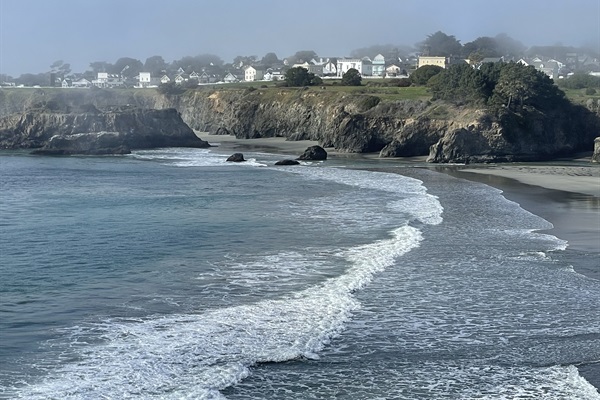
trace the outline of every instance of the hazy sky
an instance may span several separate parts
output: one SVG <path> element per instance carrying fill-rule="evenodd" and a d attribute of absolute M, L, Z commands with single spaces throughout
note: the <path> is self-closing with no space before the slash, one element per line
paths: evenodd
<path fill-rule="evenodd" d="M 260 58 L 269 52 L 275 52 L 279 58 L 285 58 L 300 50 L 313 50 L 321 57 L 347 56 L 353 49 L 378 44 L 413 45 L 439 30 L 460 40 L 463 44 L 482 36 L 494 36 L 503 32 L 529 46 L 561 43 L 575 46 L 588 45 L 600 51 L 600 0 L 379 0 L 375 1 L 357 0 L 167 0 L 0 0 L 0 72 L 17 77 L 22 73 L 47 72 L 54 61 L 61 60 L 70 63 L 74 72 L 84 72 L 94 60 L 114 63 L 119 57 L 130 57 L 145 61 L 149 56 L 160 55 L 168 62 L 187 56 L 209 53 L 218 55 L 227 63 L 239 55 L 255 55 Z"/>

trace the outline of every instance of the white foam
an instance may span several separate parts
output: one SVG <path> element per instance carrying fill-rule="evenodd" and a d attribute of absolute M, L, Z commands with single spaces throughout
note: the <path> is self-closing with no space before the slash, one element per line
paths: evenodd
<path fill-rule="evenodd" d="M 319 351 L 334 337 L 340 333 L 354 310 L 360 306 L 352 294 L 369 282 L 374 274 L 393 264 L 395 259 L 419 245 L 422 239 L 419 230 L 408 225 L 394 230 L 389 238 L 341 251 L 339 255 L 347 260 L 349 267 L 345 274 L 284 298 L 264 301 L 189 315 L 173 315 L 137 320 L 112 319 L 71 330 L 71 343 L 76 361 L 68 362 L 50 373 L 43 381 L 21 389 L 16 397 L 29 399 L 56 398 L 69 399 L 142 397 L 167 399 L 184 398 L 212 399 L 221 397 L 218 391 L 239 381 L 248 375 L 250 366 L 258 362 L 281 361 L 299 358 L 317 359 Z M 79 343 L 91 343 L 100 340 L 100 344 L 92 345 Z"/>
<path fill-rule="evenodd" d="M 350 170 L 342 168 L 332 168 L 323 167 L 319 168 L 303 168 L 291 169 L 287 172 L 300 174 L 312 179 L 326 180 L 361 188 L 382 191 L 398 195 L 399 199 L 389 204 L 389 208 L 396 212 L 400 211 L 406 213 L 422 223 L 435 225 L 442 223 L 443 208 L 437 197 L 427 193 L 422 181 L 397 174 L 362 170 Z"/>

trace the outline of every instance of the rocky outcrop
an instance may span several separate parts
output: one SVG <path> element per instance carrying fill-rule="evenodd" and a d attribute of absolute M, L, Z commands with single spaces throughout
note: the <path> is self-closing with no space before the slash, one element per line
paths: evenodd
<path fill-rule="evenodd" d="M 298 160 L 326 160 L 327 158 L 327 153 L 321 146 L 315 145 L 307 148 L 297 159 Z"/>
<path fill-rule="evenodd" d="M 600 137 L 596 137 L 594 143 L 595 143 L 592 158 L 592 162 L 600 163 Z"/>
<path fill-rule="evenodd" d="M 128 149 L 142 149 L 164 147 L 209 147 L 208 142 L 199 139 L 190 127 L 184 123 L 176 109 L 155 110 L 126 107 L 107 111 L 91 110 L 84 112 L 58 112 L 46 110 L 35 110 L 0 118 L 0 149 L 42 149 L 58 153 L 62 149 L 67 154 L 74 154 L 80 151 L 86 154 L 97 152 L 108 153 L 120 153 Z"/>
<path fill-rule="evenodd" d="M 274 165 L 279 166 L 284 166 L 299 165 L 300 163 L 299 161 L 290 159 L 283 159 L 285 160 L 280 160 L 274 163 Z"/>
<path fill-rule="evenodd" d="M 228 162 L 242 162 L 246 161 L 242 153 L 234 153 L 225 160 Z"/>
<path fill-rule="evenodd" d="M 536 110 L 530 109 L 518 114 L 505 111 L 501 116 L 492 119 L 490 115 L 484 114 L 477 120 L 465 127 L 450 130 L 443 135 L 438 142 L 431 146 L 427 161 L 438 163 L 468 163 L 545 161 L 560 157 L 572 155 L 590 148 L 593 141 L 593 134 L 599 125 L 598 118 L 581 106 L 572 106 L 564 109 L 554 109 L 551 117 Z"/>
<path fill-rule="evenodd" d="M 40 149 L 35 150 L 31 153 L 39 155 L 71 155 L 75 154 L 90 155 L 125 154 L 131 153 L 130 148 L 124 145 L 126 134 L 117 132 L 98 132 L 96 133 L 86 133 L 70 135 L 55 135 Z"/>
<path fill-rule="evenodd" d="M 59 91 L 60 95 L 36 92 L 34 98 L 18 100 L 23 104 L 40 105 L 61 110 L 64 114 L 81 112 L 81 103 L 92 113 L 92 107 L 105 110 L 107 103 L 162 109 L 174 107 L 188 126 L 202 132 L 233 135 L 238 138 L 284 137 L 290 140 L 315 140 L 323 147 L 331 147 L 338 151 L 355 153 L 378 152 L 381 157 L 428 156 L 429 162 L 488 162 L 545 160 L 592 150 L 595 136 L 600 129 L 600 116 L 584 107 L 562 104 L 550 110 L 520 110 L 518 114 L 509 112 L 489 112 L 482 109 L 456 107 L 445 103 L 414 100 L 394 101 L 383 101 L 370 94 L 288 88 L 247 90 L 241 89 L 214 90 L 207 87 L 176 96 L 166 96 L 149 89 L 135 91 L 95 90 L 84 93 L 77 91 Z M 4 119 L 0 119 L 0 148 L 41 147 L 55 132 L 46 129 L 50 136 L 39 138 L 31 123 L 29 128 L 32 133 L 21 137 L 11 145 L 3 134 Z M 0 116 L 6 110 L 18 108 L 16 97 L 20 92 L 12 91 L 13 97 L 3 99 L 0 90 Z M 110 126 L 91 130 L 84 127 L 71 133 L 107 131 L 122 132 Z M 64 120 L 63 125 L 69 126 L 70 121 Z"/>

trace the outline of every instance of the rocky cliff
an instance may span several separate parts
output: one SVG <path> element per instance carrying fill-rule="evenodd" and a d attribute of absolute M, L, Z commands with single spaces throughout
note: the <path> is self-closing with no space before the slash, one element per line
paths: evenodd
<path fill-rule="evenodd" d="M 199 139 L 188 125 L 184 123 L 176 109 L 143 109 L 132 107 L 119 107 L 101 111 L 92 106 L 88 106 L 75 112 L 68 112 L 64 110 L 40 109 L 31 109 L 25 112 L 8 115 L 0 118 L 0 148 L 5 149 L 28 148 L 32 149 L 47 148 L 59 153 L 62 148 L 66 154 L 99 152 L 103 154 L 111 153 L 111 148 L 117 153 L 121 154 L 127 149 L 138 149 L 164 147 L 209 147 L 208 143 Z M 114 133 L 111 135 L 97 135 L 108 132 Z"/>
<path fill-rule="evenodd" d="M 318 141 L 321 145 L 345 152 L 379 152 L 381 157 L 428 156 L 429 162 L 484 162 L 545 160 L 582 151 L 591 151 L 600 126 L 598 115 L 580 106 L 557 107 L 547 112 L 529 110 L 516 114 L 506 111 L 494 115 L 482 109 L 456 107 L 445 103 L 414 100 L 393 101 L 371 94 L 309 88 L 280 88 L 250 89 L 204 88 L 176 96 L 163 96 L 152 90 L 129 91 L 125 90 L 96 90 L 70 95 L 64 92 L 36 94 L 36 98 L 27 100 L 31 104 L 40 103 L 71 110 L 85 104 L 92 104 L 99 108 L 111 103 L 115 105 L 131 104 L 151 108 L 175 108 L 180 114 L 182 119 L 193 129 L 214 134 L 230 134 L 240 138 L 285 137 L 291 140 L 309 139 Z M 0 114 L 5 110 L 18 108 L 15 100 L 3 99 L 0 94 Z"/>

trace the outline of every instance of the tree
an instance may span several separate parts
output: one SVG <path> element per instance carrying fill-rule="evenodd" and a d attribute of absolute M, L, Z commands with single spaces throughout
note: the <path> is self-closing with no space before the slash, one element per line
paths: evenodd
<path fill-rule="evenodd" d="M 132 78 L 138 75 L 144 70 L 144 66 L 140 60 L 135 59 L 127 57 L 122 57 L 117 60 L 111 69 L 111 73 L 121 75 L 126 78 Z"/>
<path fill-rule="evenodd" d="M 53 63 L 50 67 L 52 73 L 56 73 L 59 76 L 63 77 L 63 78 L 68 75 L 71 71 L 71 68 L 69 63 L 64 63 L 63 60 L 58 60 Z"/>
<path fill-rule="evenodd" d="M 287 58 L 290 64 L 294 64 L 306 62 L 310 62 L 312 59 L 316 59 L 318 57 L 316 52 L 312 50 L 304 50 L 296 52 L 293 56 Z"/>
<path fill-rule="evenodd" d="M 155 55 L 146 59 L 143 69 L 144 69 L 144 72 L 150 72 L 152 76 L 159 76 L 165 73 L 168 69 L 168 65 L 165 61 L 162 56 Z"/>
<path fill-rule="evenodd" d="M 276 64 L 280 63 L 280 61 L 275 53 L 271 52 L 265 55 L 261 60 L 261 64 L 265 66 L 265 67 L 269 67 Z"/>
<path fill-rule="evenodd" d="M 492 104 L 501 105 L 510 110 L 517 111 L 521 111 L 526 106 L 541 109 L 560 106 L 565 99 L 564 93 L 560 90 L 546 74 L 537 70 L 532 66 L 525 66 L 519 63 L 512 62 L 503 65 L 499 77 L 498 81 L 493 91 Z"/>
<path fill-rule="evenodd" d="M 252 56 L 236 56 L 233 61 L 233 63 L 236 68 L 240 68 L 244 66 L 253 65 L 257 63 L 258 57 L 254 55 L 250 55 Z"/>
<path fill-rule="evenodd" d="M 358 70 L 353 68 L 350 68 L 347 72 L 343 74 L 341 82 L 341 85 L 348 86 L 361 86 L 362 78 Z"/>
<path fill-rule="evenodd" d="M 497 49 L 500 55 L 505 56 L 512 56 L 514 57 L 523 55 L 527 47 L 517 40 L 510 37 L 504 33 L 500 33 L 494 38 L 496 42 Z"/>
<path fill-rule="evenodd" d="M 431 88 L 433 99 L 442 99 L 456 104 L 477 103 L 483 103 L 487 100 L 486 95 L 486 85 L 481 72 L 464 63 L 450 66 L 436 75 L 429 79 L 428 84 Z"/>
<path fill-rule="evenodd" d="M 440 31 L 433 34 L 428 35 L 424 42 L 422 42 L 420 47 L 424 53 L 433 56 L 444 56 L 446 57 L 461 54 L 462 46 L 458 40 L 454 36 L 446 34 Z"/>
<path fill-rule="evenodd" d="M 202 54 L 195 56 L 186 56 L 179 60 L 174 61 L 172 64 L 172 69 L 176 70 L 180 68 L 189 73 L 194 71 L 198 72 L 202 71 L 207 68 L 216 66 L 219 67 L 223 65 L 223 60 L 219 57 L 215 55 L 211 54 Z"/>
<path fill-rule="evenodd" d="M 471 42 L 464 44 L 462 51 L 463 57 L 467 57 L 471 59 L 474 55 L 481 59 L 489 57 L 499 57 L 503 55 L 499 52 L 497 43 L 495 38 L 488 37 L 479 37 Z"/>
<path fill-rule="evenodd" d="M 306 69 L 302 67 L 295 67 L 289 69 L 285 74 L 285 81 L 287 86 L 295 87 L 304 86 L 310 86 L 317 85 L 322 83 L 322 79 L 310 72 Z"/>
<path fill-rule="evenodd" d="M 424 65 L 413 72 L 410 77 L 411 82 L 416 85 L 426 85 L 429 80 L 430 79 L 444 70 L 443 68 L 438 66 L 432 65 Z"/>
<path fill-rule="evenodd" d="M 108 72 L 112 70 L 112 64 L 104 61 L 98 61 L 90 63 L 90 66 L 94 75 L 94 76 L 99 72 Z"/>

